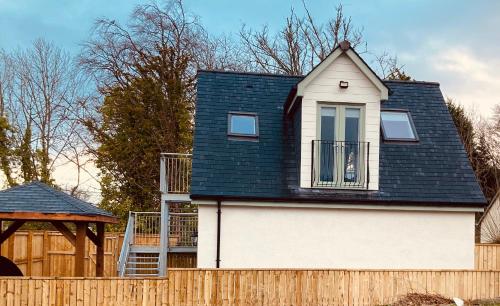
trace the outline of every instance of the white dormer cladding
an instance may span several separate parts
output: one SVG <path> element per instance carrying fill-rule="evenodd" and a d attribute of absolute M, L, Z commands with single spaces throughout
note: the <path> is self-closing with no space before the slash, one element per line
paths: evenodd
<path fill-rule="evenodd" d="M 388 89 L 380 80 L 351 48 L 348 43 L 344 42 L 335 50 L 297 85 L 296 97 L 302 96 L 301 111 L 301 147 L 300 184 L 301 188 L 312 188 L 312 144 L 314 140 L 321 140 L 321 130 L 319 126 L 321 107 L 328 106 L 338 107 L 342 114 L 346 113 L 346 109 L 351 106 L 360 110 L 359 142 L 369 142 L 369 181 L 368 190 L 378 190 L 379 180 L 379 150 L 380 128 L 380 108 L 381 100 L 388 100 Z M 345 130 L 337 134 L 337 141 L 345 140 Z M 340 81 L 349 83 L 347 88 L 340 88 Z M 338 121 L 345 122 L 345 118 Z M 338 186 L 333 188 L 343 188 Z"/>

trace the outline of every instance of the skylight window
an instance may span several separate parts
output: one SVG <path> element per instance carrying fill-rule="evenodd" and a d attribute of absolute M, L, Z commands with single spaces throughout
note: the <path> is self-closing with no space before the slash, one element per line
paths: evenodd
<path fill-rule="evenodd" d="M 410 113 L 408 111 L 400 110 L 388 110 L 386 111 L 381 111 L 381 121 L 384 140 L 395 141 L 417 141 L 418 139 L 411 117 Z"/>
<path fill-rule="evenodd" d="M 233 136 L 254 137 L 258 137 L 258 118 L 256 114 L 250 113 L 242 113 L 232 112 L 228 114 L 228 135 Z"/>

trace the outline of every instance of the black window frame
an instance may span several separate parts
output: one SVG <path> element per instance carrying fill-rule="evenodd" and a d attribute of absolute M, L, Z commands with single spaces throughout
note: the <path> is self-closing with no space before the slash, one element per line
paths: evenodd
<path fill-rule="evenodd" d="M 383 140 L 386 142 L 401 142 L 412 143 L 419 142 L 419 137 L 415 126 L 412 117 L 411 112 L 407 109 L 381 109 L 380 120 Z M 386 135 L 386 133 L 383 122 L 382 115 L 383 112 L 405 113 L 406 113 L 407 117 L 414 136 L 414 138 L 413 139 L 407 138 L 391 138 Z"/>
<path fill-rule="evenodd" d="M 259 135 L 259 120 L 258 115 L 259 114 L 250 112 L 230 111 L 232 112 L 228 112 L 227 134 L 230 138 L 241 139 L 249 139 L 253 140 L 258 139 Z M 255 121 L 255 134 L 250 134 L 234 133 L 231 131 L 232 125 L 232 117 L 234 116 L 241 116 L 254 117 Z"/>

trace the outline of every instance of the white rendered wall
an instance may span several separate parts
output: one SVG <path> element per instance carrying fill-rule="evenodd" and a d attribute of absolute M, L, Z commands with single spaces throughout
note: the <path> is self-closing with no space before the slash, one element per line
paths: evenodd
<path fill-rule="evenodd" d="M 370 153 L 369 160 L 370 180 L 369 189 L 378 191 L 379 164 L 379 149 L 380 115 L 381 92 L 355 64 L 347 55 L 342 54 L 331 64 L 314 79 L 308 85 L 305 89 L 302 100 L 301 151 L 301 159 L 300 186 L 304 188 L 311 188 L 311 144 L 313 140 L 319 140 L 319 135 L 317 135 L 317 110 L 318 102 L 347 103 L 365 105 L 365 139 L 361 141 L 370 142 Z M 338 85 L 341 80 L 350 82 L 348 89 L 341 89 Z"/>
<path fill-rule="evenodd" d="M 445 212 L 360 210 L 305 208 L 238 207 L 222 205 L 221 239 L 221 268 L 310 268 L 439 269 L 474 269 L 474 212 Z M 215 268 L 216 250 L 217 210 L 216 206 L 199 205 L 198 268 Z"/>

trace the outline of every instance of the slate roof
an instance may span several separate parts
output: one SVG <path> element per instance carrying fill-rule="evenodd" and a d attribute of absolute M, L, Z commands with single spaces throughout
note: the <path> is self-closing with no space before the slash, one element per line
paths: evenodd
<path fill-rule="evenodd" d="M 61 191 L 55 189 L 43 183 L 35 181 L 30 183 L 13 187 L 12 188 L 0 191 L 0 213 L 28 212 L 50 214 L 70 214 L 84 216 L 94 216 L 115 217 L 110 213 L 98 208 L 90 203 L 75 198 Z"/>
<path fill-rule="evenodd" d="M 482 206 L 486 203 L 446 106 L 438 83 L 418 82 L 385 81 L 391 92 L 388 100 L 382 103 L 382 108 L 397 108 L 410 110 L 420 141 L 416 143 L 388 143 L 381 141 L 379 191 L 346 191 L 319 189 L 299 188 L 293 124 L 284 114 L 283 107 L 289 92 L 303 77 L 248 73 L 200 71 L 198 75 L 198 90 L 196 107 L 191 198 L 239 198 L 279 201 L 358 202 L 382 202 L 386 204 L 419 203 L 425 205 L 457 205 Z M 256 112 L 259 117 L 259 140 L 255 142 L 227 140 L 227 115 L 229 111 Z"/>

